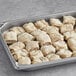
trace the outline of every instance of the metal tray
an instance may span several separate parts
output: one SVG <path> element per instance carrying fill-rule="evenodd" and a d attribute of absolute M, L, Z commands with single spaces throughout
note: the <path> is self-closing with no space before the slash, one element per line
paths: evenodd
<path fill-rule="evenodd" d="M 17 63 L 16 62 L 11 54 L 11 53 L 7 45 L 2 36 L 2 33 L 6 30 L 13 26 L 20 26 L 27 22 L 31 22 L 32 20 L 32 22 L 42 19 L 46 19 L 48 22 L 48 19 L 52 17 L 57 18 L 63 19 L 62 18 L 62 16 L 66 15 L 70 15 L 76 17 L 76 12 L 72 11 L 73 12 L 67 12 L 56 14 L 42 16 L 38 17 L 40 16 L 36 16 L 31 18 L 32 17 L 25 19 L 27 18 L 21 19 L 13 20 L 2 23 L 1 22 L 0 31 L 0 39 L 3 46 L 10 60 L 13 65 L 13 67 L 17 70 L 26 70 L 27 71 L 39 69 L 47 67 L 50 67 L 58 65 L 65 64 L 73 62 L 76 62 L 76 57 L 67 58 L 59 60 L 52 61 L 48 62 L 45 62 L 37 64 L 25 65 L 21 65 Z"/>

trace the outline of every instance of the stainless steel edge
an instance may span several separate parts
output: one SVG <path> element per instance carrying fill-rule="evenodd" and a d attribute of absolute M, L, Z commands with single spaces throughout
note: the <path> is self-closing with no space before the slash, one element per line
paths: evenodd
<path fill-rule="evenodd" d="M 43 68 L 48 67 L 59 65 L 73 62 L 76 62 L 76 57 L 68 58 L 54 61 L 50 62 L 46 62 L 38 64 L 27 65 L 23 65 L 17 64 L 12 56 L 8 47 L 6 43 L 3 39 L 1 33 L 0 31 L 0 33 L 0 37 L 2 44 L 3 45 L 6 52 L 7 52 L 7 56 L 8 55 L 10 60 L 13 65 L 13 67 L 17 70 L 27 70 L 27 71 L 39 69 Z M 0 30 L 1 32 L 2 29 L 10 23 L 14 23 L 18 21 L 19 22 L 20 21 L 24 21 L 22 22 L 26 21 L 25 22 L 39 20 L 40 19 L 44 19 L 52 17 L 59 17 L 65 15 L 75 15 L 76 13 L 75 11 L 71 11 L 73 12 L 69 12 L 54 14 L 43 16 L 39 16 L 41 17 L 36 16 L 31 18 L 25 19 L 26 18 L 21 19 L 13 20 L 6 22 L 2 25 L 1 24 Z"/>

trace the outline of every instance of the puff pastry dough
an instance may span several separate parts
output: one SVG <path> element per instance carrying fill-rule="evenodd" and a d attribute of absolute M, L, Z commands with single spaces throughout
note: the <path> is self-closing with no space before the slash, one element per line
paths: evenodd
<path fill-rule="evenodd" d="M 41 47 L 41 50 L 42 52 L 45 56 L 49 54 L 50 53 L 55 53 L 56 50 L 55 49 L 53 46 L 54 45 L 45 45 Z"/>
<path fill-rule="evenodd" d="M 71 57 L 72 56 L 72 52 L 69 50 L 64 49 L 60 49 L 57 53 L 59 56 L 60 54 L 60 57 L 64 58 Z"/>
<path fill-rule="evenodd" d="M 17 43 L 13 43 L 12 45 L 9 45 L 9 49 L 12 50 L 16 50 L 23 49 L 25 47 L 24 43 L 20 42 L 15 42 Z"/>
<path fill-rule="evenodd" d="M 60 40 L 64 40 L 64 39 L 63 35 L 59 33 L 59 29 L 57 27 L 53 26 L 48 26 L 42 30 L 49 34 L 50 37 L 52 42 L 54 42 Z"/>
<path fill-rule="evenodd" d="M 46 57 L 42 57 L 40 59 L 42 62 L 46 62 L 50 60 Z"/>
<path fill-rule="evenodd" d="M 37 31 L 32 32 L 32 35 L 36 37 L 36 38 L 39 42 L 41 45 L 50 44 L 51 42 L 51 40 L 48 34 L 46 34 L 46 32 L 39 30 L 35 30 Z"/>
<path fill-rule="evenodd" d="M 64 40 L 64 36 L 61 34 L 57 32 L 54 33 L 50 32 L 49 35 L 50 37 L 52 42 L 55 42 L 60 40 Z"/>
<path fill-rule="evenodd" d="M 61 59 L 59 55 L 53 54 L 48 54 L 46 57 L 51 61 Z"/>
<path fill-rule="evenodd" d="M 35 25 L 38 29 L 42 29 L 47 26 L 50 25 L 44 20 L 39 20 L 41 21 L 37 21 L 35 24 Z"/>
<path fill-rule="evenodd" d="M 33 64 L 41 63 L 42 61 L 41 62 L 40 58 L 36 57 L 34 57 L 32 61 L 32 65 Z"/>
<path fill-rule="evenodd" d="M 17 60 L 18 60 L 23 57 L 28 56 L 28 54 L 27 50 L 23 49 L 19 49 L 21 50 L 14 50 L 14 52 L 12 53 L 16 61 Z"/>
<path fill-rule="evenodd" d="M 36 41 L 28 41 L 30 42 L 26 42 L 26 48 L 28 51 L 35 50 L 39 49 L 39 44 L 38 43 L 40 42 Z"/>
<path fill-rule="evenodd" d="M 43 57 L 37 58 L 39 57 L 34 57 L 32 61 L 32 64 L 41 63 L 41 62 L 45 62 L 49 61 L 47 57 Z"/>
<path fill-rule="evenodd" d="M 70 40 L 69 38 L 67 42 L 69 47 L 72 51 L 76 51 L 76 39 L 72 38 L 70 38 Z"/>
<path fill-rule="evenodd" d="M 31 64 L 31 59 L 30 58 L 26 56 L 27 57 L 23 57 L 18 60 L 18 63 L 21 64 Z"/>
<path fill-rule="evenodd" d="M 64 24 L 64 25 L 60 27 L 60 32 L 63 33 L 73 31 L 73 25 L 71 24 Z"/>
<path fill-rule="evenodd" d="M 68 49 L 67 44 L 63 41 L 59 40 L 59 41 L 53 43 L 53 44 L 55 47 L 57 51 L 61 49 Z"/>
<path fill-rule="evenodd" d="M 66 32 L 63 34 L 66 41 L 67 40 L 70 38 L 75 38 L 76 40 L 76 32 L 74 31 L 69 31 L 71 32 Z"/>
<path fill-rule="evenodd" d="M 75 25 L 75 21 L 76 19 L 74 17 L 70 16 L 63 16 L 63 23 L 66 24 L 70 24 Z"/>
<path fill-rule="evenodd" d="M 26 33 L 23 33 L 19 35 L 18 36 L 18 41 L 25 42 L 27 42 L 35 39 L 34 38 L 31 34 L 24 32 Z"/>
<path fill-rule="evenodd" d="M 58 28 L 54 26 L 46 26 L 46 27 L 42 29 L 44 31 L 49 34 L 51 32 L 49 31 L 54 32 L 59 32 L 59 28 Z"/>
<path fill-rule="evenodd" d="M 41 50 L 32 50 L 34 51 L 30 51 L 30 56 L 33 60 L 34 57 L 40 58 L 41 57 L 43 57 L 43 52 L 42 54 Z"/>
<path fill-rule="evenodd" d="M 30 33 L 36 30 L 37 30 L 37 29 L 32 22 L 28 23 L 27 23 L 23 25 L 24 28 L 26 32 Z"/>
<path fill-rule="evenodd" d="M 19 27 L 14 27 L 9 29 L 10 31 L 14 31 L 17 35 L 25 32 L 25 31 L 22 27 L 18 26 Z"/>
<path fill-rule="evenodd" d="M 61 26 L 63 25 L 61 21 L 59 19 L 51 18 L 50 20 L 50 24 L 53 26 L 58 26 L 56 27 Z"/>
<path fill-rule="evenodd" d="M 17 41 L 17 34 L 15 32 L 11 31 L 9 32 L 8 30 L 6 33 L 5 32 L 3 36 L 7 44 L 9 44 L 13 43 Z"/>

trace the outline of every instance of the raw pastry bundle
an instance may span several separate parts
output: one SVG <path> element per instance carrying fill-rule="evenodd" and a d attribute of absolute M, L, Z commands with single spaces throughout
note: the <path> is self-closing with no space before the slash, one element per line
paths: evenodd
<path fill-rule="evenodd" d="M 61 59 L 59 55 L 54 54 L 50 53 L 52 54 L 48 54 L 46 57 L 50 60 L 49 61 Z"/>
<path fill-rule="evenodd" d="M 35 24 L 35 25 L 38 29 L 42 29 L 47 26 L 50 25 L 44 20 L 39 20 L 41 21 L 37 21 Z"/>
<path fill-rule="evenodd" d="M 55 47 L 57 51 L 61 49 L 68 49 L 67 44 L 66 45 L 65 41 L 62 41 L 60 40 L 53 43 L 53 44 Z"/>
<path fill-rule="evenodd" d="M 32 61 L 32 64 L 41 63 L 42 62 L 46 62 L 50 60 L 46 57 L 39 57 L 41 58 L 34 57 Z"/>
<path fill-rule="evenodd" d="M 70 38 L 75 38 L 76 40 L 76 32 L 75 31 L 71 31 L 69 32 L 65 32 L 64 34 L 65 40 L 68 40 Z"/>
<path fill-rule="evenodd" d="M 50 20 L 50 24 L 53 26 L 57 26 L 58 27 L 63 25 L 61 21 L 59 19 L 51 18 Z"/>
<path fill-rule="evenodd" d="M 76 19 L 72 16 L 63 16 L 63 23 L 66 24 L 70 24 L 75 25 L 75 21 Z"/>
<path fill-rule="evenodd" d="M 22 64 L 33 64 L 45 62 L 57 60 L 70 57 L 76 57 L 76 34 L 75 21 L 76 19 L 74 17 L 70 16 L 63 16 L 63 21 L 59 20 L 61 19 L 54 18 L 50 18 L 49 23 L 45 20 L 40 20 L 33 23 L 33 22 L 26 23 L 21 27 L 22 26 L 17 26 L 10 28 L 10 29 L 3 32 L 3 37 L 7 44 L 13 57 L 16 61 L 17 63 Z"/>
<path fill-rule="evenodd" d="M 26 33 L 23 33 L 19 35 L 18 36 L 18 41 L 23 42 L 27 42 L 35 39 L 34 38 L 34 37 L 28 33 L 24 32 Z"/>
<path fill-rule="evenodd" d="M 16 27 L 10 28 L 10 31 L 14 31 L 17 35 L 25 32 L 25 30 L 21 27 L 17 26 L 19 27 Z"/>
<path fill-rule="evenodd" d="M 49 36 L 46 32 L 39 30 L 37 30 L 31 33 L 39 42 L 41 46 L 47 44 L 51 44 L 51 40 Z"/>
<path fill-rule="evenodd" d="M 61 26 L 60 29 L 61 33 L 63 33 L 73 31 L 73 25 L 71 24 L 65 24 Z"/>
<path fill-rule="evenodd" d="M 43 57 L 43 55 L 41 51 L 42 50 L 34 50 L 30 52 L 30 56 L 32 60 L 35 56 L 36 57 L 38 58 Z"/>
<path fill-rule="evenodd" d="M 53 45 L 45 45 L 41 47 L 41 50 L 42 52 L 45 56 L 49 54 L 50 53 L 55 53 L 56 51 Z"/>
<path fill-rule="evenodd" d="M 63 58 L 71 57 L 72 53 L 70 50 L 65 49 L 61 49 L 56 53 L 59 55 Z"/>
<path fill-rule="evenodd" d="M 26 32 L 30 33 L 36 30 L 37 29 L 34 25 L 33 23 L 26 23 L 28 24 L 24 24 L 23 26 Z"/>
<path fill-rule="evenodd" d="M 59 33 L 59 29 L 55 26 L 48 26 L 44 28 L 43 31 L 45 31 L 48 35 L 49 33 L 49 37 L 50 37 L 52 42 L 55 42 L 59 40 L 64 40 L 64 39 L 63 35 Z"/>
<path fill-rule="evenodd" d="M 36 41 L 31 41 L 24 43 L 26 44 L 26 48 L 28 51 L 35 50 L 39 49 L 39 44 L 38 43 L 40 42 Z"/>
<path fill-rule="evenodd" d="M 17 34 L 14 32 L 12 31 L 8 32 L 10 31 L 5 31 L 3 35 L 4 38 L 7 44 L 9 44 L 13 43 L 17 41 Z"/>

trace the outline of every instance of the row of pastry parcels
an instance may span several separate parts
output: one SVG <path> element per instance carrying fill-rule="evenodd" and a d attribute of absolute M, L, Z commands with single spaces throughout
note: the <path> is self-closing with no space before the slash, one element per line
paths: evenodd
<path fill-rule="evenodd" d="M 24 24 L 23 27 L 14 27 L 9 29 L 9 31 L 5 31 L 4 34 L 4 39 L 6 40 L 7 44 L 13 43 L 17 41 L 17 40 L 22 42 L 26 42 L 30 40 L 34 40 L 35 39 L 34 36 L 35 36 L 37 40 L 42 41 L 44 41 L 40 43 L 41 45 L 45 44 L 45 40 L 46 41 L 49 43 L 54 42 L 60 40 L 64 40 L 64 38 L 62 34 L 60 33 L 63 33 L 73 31 L 74 28 L 75 22 L 75 18 L 71 16 L 64 16 L 63 19 L 63 24 L 59 19 L 51 18 L 50 20 L 50 24 L 47 24 L 49 23 L 44 20 L 37 21 L 35 24 L 31 23 L 32 22 Z M 66 33 L 68 34 L 65 34 L 65 36 L 69 34 L 70 34 L 70 33 Z M 73 32 L 72 33 L 73 34 L 75 35 L 75 33 Z M 48 33 L 49 35 L 50 36 L 47 35 Z M 52 26 L 49 26 L 50 25 Z"/>
<path fill-rule="evenodd" d="M 31 44 L 31 42 L 34 43 L 32 42 L 37 42 L 35 41 L 31 41 L 26 45 L 27 49 L 26 47 L 25 49 L 25 44 L 21 42 L 12 43 L 14 44 L 10 45 L 9 44 L 9 48 L 10 50 L 12 55 L 17 62 L 21 64 L 32 64 L 39 63 L 43 62 L 56 60 L 70 57 L 76 56 L 76 51 L 73 51 L 73 52 L 69 50 L 68 49 L 65 43 L 64 45 L 64 42 L 60 43 L 61 42 L 56 42 L 56 44 L 55 44 L 57 48 L 56 48 L 52 45 L 44 45 L 39 49 L 38 50 L 39 47 L 37 43 L 37 46 L 33 47 L 34 46 L 31 46 L 36 44 Z M 29 49 L 32 47 L 31 52 Z M 59 50 L 56 50 L 57 49 Z"/>
<path fill-rule="evenodd" d="M 26 50 L 25 47 L 24 43 L 20 42 L 15 42 L 17 43 L 14 43 L 11 45 L 9 47 L 10 50 L 12 55 L 16 61 L 20 64 L 32 64 L 44 62 L 56 60 L 70 57 L 75 56 L 76 56 L 76 52 L 75 51 L 73 52 L 67 49 L 59 47 L 61 48 L 57 51 L 56 50 L 54 46 L 52 45 L 44 45 L 40 48 L 42 49 L 36 49 L 38 48 L 33 49 L 30 51 Z M 35 41 L 30 41 L 33 42 Z M 33 46 L 28 46 L 31 47 Z"/>
<path fill-rule="evenodd" d="M 35 37 L 37 41 L 39 41 L 39 42 L 41 45 L 44 45 L 44 44 L 50 44 L 50 43 L 53 43 L 59 40 L 64 40 L 65 37 L 65 40 L 68 40 L 69 38 L 73 37 L 73 38 L 76 38 L 76 32 L 72 30 L 64 33 L 63 33 L 63 35 L 60 33 L 56 31 L 55 31 L 56 28 L 55 27 L 49 26 L 48 28 L 46 27 L 45 29 L 47 29 L 47 33 L 38 29 L 38 30 L 33 31 L 30 35 L 29 33 L 25 32 L 18 35 L 14 31 L 6 31 L 4 33 L 3 36 L 6 42 L 7 42 L 7 44 L 11 44 L 18 41 L 20 41 L 20 42 L 25 42 L 25 43 L 29 41 L 35 40 Z M 14 28 L 21 28 L 21 27 L 14 27 Z M 52 27 L 52 29 L 50 29 Z M 49 33 L 47 34 L 47 33 Z M 50 29 L 50 30 L 49 30 Z"/>

